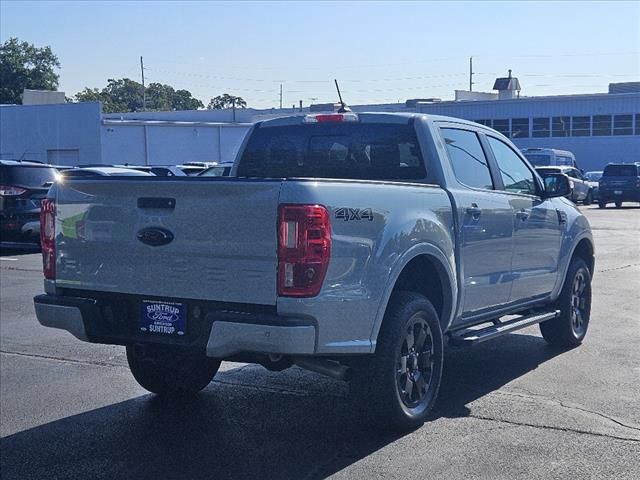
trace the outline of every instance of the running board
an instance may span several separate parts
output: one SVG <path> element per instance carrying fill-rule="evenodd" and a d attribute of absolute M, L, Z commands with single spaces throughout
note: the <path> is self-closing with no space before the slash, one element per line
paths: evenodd
<path fill-rule="evenodd" d="M 502 336 L 508 333 L 515 331 L 555 318 L 560 314 L 559 309 L 551 312 L 538 313 L 518 318 L 504 322 L 499 322 L 484 328 L 475 330 L 469 329 L 465 329 L 458 332 L 452 332 L 450 341 L 453 345 L 462 346 L 469 346 Z"/>

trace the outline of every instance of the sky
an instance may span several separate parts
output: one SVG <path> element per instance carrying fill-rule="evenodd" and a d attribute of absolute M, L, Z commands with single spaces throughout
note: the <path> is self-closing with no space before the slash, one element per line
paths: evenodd
<path fill-rule="evenodd" d="M 279 107 L 281 84 L 283 106 L 337 101 L 333 78 L 337 78 L 347 104 L 393 103 L 412 98 L 453 98 L 455 90 L 469 89 L 469 57 L 473 57 L 473 90 L 491 91 L 494 79 L 512 69 L 527 96 L 606 92 L 610 82 L 640 81 L 640 2 L 589 1 L 399 2 L 280 2 L 74 1 L 0 1 L 0 42 L 12 36 L 39 46 L 50 45 L 61 62 L 59 89 L 71 96 L 86 87 L 103 88 L 109 78 L 131 78 L 140 82 L 140 55 L 144 58 L 145 82 L 159 82 L 186 89 L 206 104 L 211 97 L 225 93 L 243 97 L 251 108 Z"/>

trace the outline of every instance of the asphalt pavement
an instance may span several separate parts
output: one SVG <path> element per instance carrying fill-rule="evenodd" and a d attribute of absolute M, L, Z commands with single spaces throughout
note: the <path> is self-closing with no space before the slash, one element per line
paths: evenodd
<path fill-rule="evenodd" d="M 4 479 L 218 479 L 235 478 L 294 479 L 338 478 L 343 479 L 401 478 L 462 479 L 640 478 L 640 315 L 638 311 L 640 284 L 640 208 L 605 209 L 581 207 L 592 223 L 597 248 L 590 330 L 583 345 L 570 351 L 555 350 L 543 341 L 536 326 L 469 349 L 448 349 L 440 397 L 431 420 L 415 432 L 394 436 L 377 433 L 356 421 L 357 409 L 346 399 L 348 385 L 296 368 L 275 374 L 255 365 L 225 363 L 215 379 L 198 397 L 190 400 L 161 400 L 138 386 L 127 369 L 123 347 L 86 344 L 65 332 L 41 327 L 34 316 L 32 297 L 42 291 L 41 256 L 5 250 L 0 256 L 0 478 Z"/>

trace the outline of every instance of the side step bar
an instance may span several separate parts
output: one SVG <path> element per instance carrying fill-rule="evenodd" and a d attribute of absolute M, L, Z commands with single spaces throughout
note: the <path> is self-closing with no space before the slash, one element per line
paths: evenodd
<path fill-rule="evenodd" d="M 529 326 L 533 325 L 555 318 L 561 313 L 558 309 L 554 311 L 534 314 L 517 318 L 504 322 L 497 322 L 487 327 L 480 329 L 466 329 L 456 332 L 452 332 L 450 339 L 452 344 L 458 346 L 469 346 L 486 341 Z"/>

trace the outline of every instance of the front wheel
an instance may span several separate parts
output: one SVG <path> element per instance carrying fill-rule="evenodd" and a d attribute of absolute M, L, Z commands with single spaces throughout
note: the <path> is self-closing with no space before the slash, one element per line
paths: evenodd
<path fill-rule="evenodd" d="M 604 201 L 599 201 L 598 206 L 598 207 L 602 209 L 606 208 L 607 203 Z"/>
<path fill-rule="evenodd" d="M 351 390 L 357 402 L 368 411 L 367 417 L 377 425 L 385 429 L 400 431 L 415 429 L 424 423 L 436 400 L 440 385 L 443 365 L 443 337 L 437 313 L 429 300 L 420 294 L 409 292 L 397 292 L 392 296 L 379 334 L 375 353 L 367 364 L 357 371 L 351 385 Z"/>
<path fill-rule="evenodd" d="M 621 208 L 622 204 L 622 202 L 620 201 L 615 201 L 615 207 L 617 208 Z"/>
<path fill-rule="evenodd" d="M 572 260 L 560 295 L 556 303 L 556 308 L 560 310 L 559 317 L 540 323 L 540 328 L 543 338 L 551 344 L 562 347 L 574 347 L 580 344 L 586 335 L 590 319 L 591 301 L 591 275 L 587 265 L 583 259 L 577 257 Z"/>
<path fill-rule="evenodd" d="M 130 369 L 137 382 L 148 391 L 161 395 L 191 395 L 197 393 L 208 385 L 218 371 L 221 361 L 217 359 L 207 357 L 203 354 L 197 354 L 179 351 L 174 346 L 146 345 L 130 345 L 126 347 L 127 358 Z"/>

